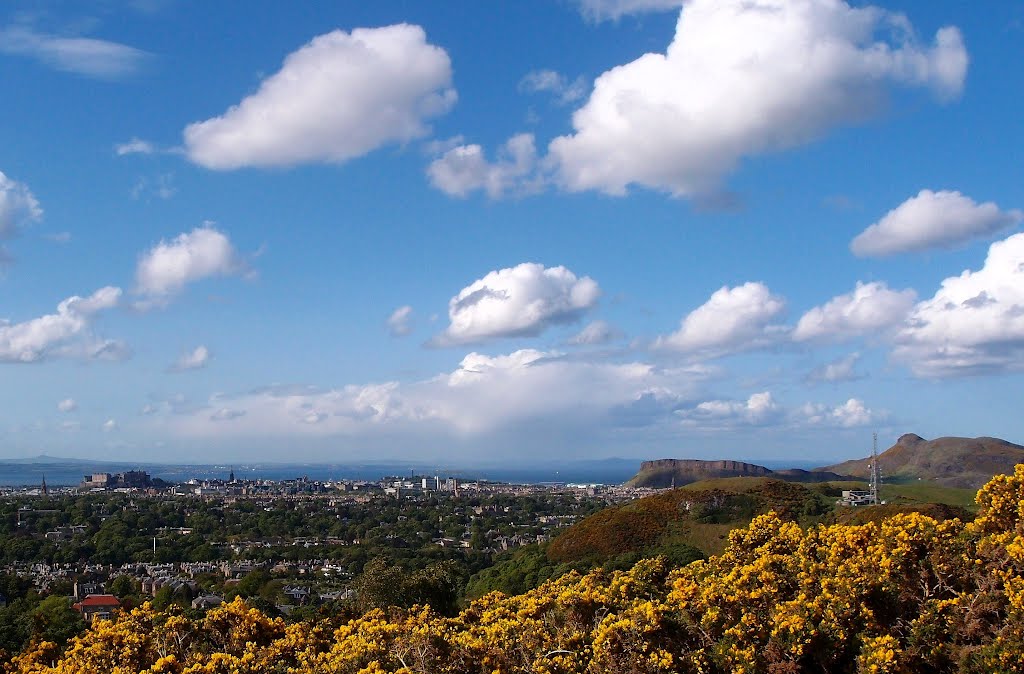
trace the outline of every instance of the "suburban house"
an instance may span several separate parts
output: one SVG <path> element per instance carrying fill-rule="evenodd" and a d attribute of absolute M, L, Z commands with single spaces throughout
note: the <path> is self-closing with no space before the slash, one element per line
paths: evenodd
<path fill-rule="evenodd" d="M 72 608 L 79 612 L 87 623 L 91 623 L 96 619 L 111 619 L 115 611 L 119 609 L 121 605 L 116 596 L 108 594 L 92 594 L 85 597 L 79 602 L 72 605 Z"/>

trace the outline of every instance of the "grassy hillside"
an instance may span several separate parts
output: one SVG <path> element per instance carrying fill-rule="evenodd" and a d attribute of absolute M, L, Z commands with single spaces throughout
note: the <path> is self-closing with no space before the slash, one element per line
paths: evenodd
<path fill-rule="evenodd" d="M 795 521 L 824 514 L 830 509 L 829 498 L 802 485 L 761 477 L 748 478 L 720 478 L 699 482 L 604 510 L 578 523 L 557 537 L 548 548 L 548 558 L 558 563 L 592 560 L 598 563 L 624 553 L 641 553 L 660 547 L 681 544 L 695 547 L 707 555 L 722 551 L 728 530 L 747 524 L 756 515 L 774 511 L 785 519 Z"/>
<path fill-rule="evenodd" d="M 880 498 L 887 503 L 896 505 L 941 504 L 973 510 L 976 491 L 971 489 L 945 486 L 938 484 L 915 480 L 911 482 L 893 483 L 883 483 L 880 488 Z M 817 486 L 822 492 L 838 498 L 843 490 L 868 490 L 868 483 L 864 481 L 834 481 Z"/>
<path fill-rule="evenodd" d="M 571 570 L 585 572 L 593 568 L 628 569 L 639 559 L 661 555 L 679 567 L 695 559 L 722 553 L 727 544 L 729 531 L 746 526 L 755 516 L 774 511 L 787 521 L 795 521 L 805 526 L 820 523 L 864 524 L 900 514 L 918 513 L 940 520 L 956 518 L 966 521 L 973 519 L 974 494 L 972 490 L 917 483 L 911 484 L 883 485 L 881 495 L 888 505 L 865 508 L 836 507 L 836 502 L 843 490 L 868 488 L 865 482 L 839 481 L 816 484 L 800 484 L 767 477 L 728 477 L 709 479 L 602 510 L 566 530 L 547 546 L 529 546 L 517 551 L 471 578 L 466 595 L 472 599 L 495 589 L 510 594 L 522 593 Z"/>

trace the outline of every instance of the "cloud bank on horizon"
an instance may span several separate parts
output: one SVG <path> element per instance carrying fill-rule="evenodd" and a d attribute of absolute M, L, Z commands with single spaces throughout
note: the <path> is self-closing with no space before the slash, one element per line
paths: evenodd
<path fill-rule="evenodd" d="M 0 414 L 14 456 L 35 450 L 184 457 L 275 457 L 283 446 L 297 457 L 373 456 L 527 460 L 540 457 L 680 454 L 781 458 L 826 441 L 836 459 L 854 452 L 868 432 L 1024 436 L 1003 398 L 1020 383 L 1024 349 L 1024 195 L 1012 179 L 1013 115 L 991 112 L 994 77 L 1022 77 L 985 69 L 1011 46 L 1007 38 L 971 34 L 940 6 L 911 17 L 881 6 L 826 0 L 581 0 L 556 7 L 525 5 L 522 25 L 498 6 L 467 9 L 476 19 L 424 7 L 397 19 L 391 7 L 361 7 L 358 20 L 300 23 L 278 13 L 280 39 L 242 41 L 232 53 L 175 33 L 158 45 L 144 29 L 108 32 L 105 17 L 0 17 L 0 67 L 15 63 L 39 91 L 0 125 L 9 154 L 0 168 L 0 284 L 12 290 L 0 315 L 0 367 L 10 390 L 39 390 Z M 507 41 L 543 17 L 573 49 L 539 40 L 531 60 Z M 68 111 L 68 132 L 52 139 L 44 101 Z M 192 10 L 175 7 L 127 22 L 184 20 Z M 90 99 L 109 119 L 86 134 Z M 165 186 L 158 199 L 139 198 L 138 185 Z M 139 79 L 162 83 L 160 96 L 133 87 Z M 257 36 L 265 27 L 239 18 L 238 31 Z M 739 208 L 706 211 L 736 195 Z M 48 153 L 72 158 L 62 165 L 39 160 Z"/>

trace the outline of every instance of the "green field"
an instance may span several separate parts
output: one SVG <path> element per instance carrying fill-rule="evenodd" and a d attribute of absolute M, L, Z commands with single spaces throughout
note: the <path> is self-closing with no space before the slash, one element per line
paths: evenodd
<path fill-rule="evenodd" d="M 935 504 L 942 504 L 963 507 L 973 511 L 975 507 L 974 499 L 977 492 L 973 489 L 952 487 L 930 484 L 925 481 L 906 482 L 908 483 L 881 484 L 880 495 L 882 500 L 894 505 Z M 823 483 L 835 489 L 846 490 L 867 490 L 868 484 L 863 481 L 846 481 Z"/>

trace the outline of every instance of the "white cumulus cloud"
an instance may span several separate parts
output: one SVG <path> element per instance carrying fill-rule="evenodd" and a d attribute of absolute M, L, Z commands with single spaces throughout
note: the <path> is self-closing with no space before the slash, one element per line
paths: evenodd
<path fill-rule="evenodd" d="M 62 400 L 58 403 L 57 407 L 60 412 L 67 413 L 77 410 L 78 406 L 77 402 L 72 398 L 69 398 Z"/>
<path fill-rule="evenodd" d="M 96 338 L 90 330 L 94 316 L 99 312 L 117 306 L 122 292 L 120 288 L 107 286 L 98 290 L 88 297 L 72 296 L 59 304 L 55 313 L 49 314 L 20 323 L 0 322 L 0 362 L 36 362 L 59 356 L 88 358 L 117 358 L 124 355 L 124 347 L 120 343 Z"/>
<path fill-rule="evenodd" d="M 993 201 L 980 204 L 957 191 L 935 191 L 924 189 L 892 210 L 853 239 L 850 246 L 853 253 L 859 256 L 884 256 L 907 252 L 914 252 L 937 248 L 949 248 L 977 238 L 990 236 L 1024 222 L 1024 211 L 1015 209 L 1003 212 Z"/>
<path fill-rule="evenodd" d="M 488 160 L 482 147 L 477 144 L 459 145 L 446 151 L 428 165 L 427 174 L 432 185 L 451 196 L 464 197 L 478 190 L 483 190 L 490 197 L 496 199 L 508 195 L 523 195 L 536 192 L 543 188 L 544 179 L 539 170 L 533 134 L 524 133 L 511 137 L 500 150 L 495 161 Z"/>
<path fill-rule="evenodd" d="M 917 297 L 913 289 L 899 291 L 891 290 L 884 282 L 858 283 L 853 292 L 835 297 L 824 305 L 811 309 L 801 317 L 793 333 L 795 341 L 819 340 L 840 341 L 864 335 L 879 335 L 904 320 L 912 308 Z"/>
<path fill-rule="evenodd" d="M 740 286 L 732 287 L 724 286 L 712 294 L 708 301 L 688 314 L 682 321 L 679 330 L 669 335 L 660 337 L 655 342 L 654 347 L 687 352 L 703 352 L 709 355 L 722 355 L 767 346 L 777 341 L 786 332 L 786 328 L 774 321 L 785 311 L 785 301 L 780 297 L 772 294 L 766 285 L 758 282 L 748 282 Z"/>
<path fill-rule="evenodd" d="M 977 271 L 966 270 L 961 275 L 945 279 L 933 297 L 918 303 L 895 338 L 894 357 L 908 365 L 915 374 L 926 377 L 940 377 L 1024 369 L 1024 233 L 1018 233 L 991 245 L 984 265 Z"/>
<path fill-rule="evenodd" d="M 524 263 L 514 267 L 493 271 L 465 288 L 449 301 L 449 327 L 432 341 L 439 346 L 474 343 L 505 337 L 538 335 L 551 325 L 576 321 L 597 303 L 601 293 L 598 283 L 588 277 L 577 277 L 573 272 L 562 266 L 548 268 L 536 263 Z"/>
<path fill-rule="evenodd" d="M 204 368 L 208 363 L 211 356 L 207 347 L 203 345 L 199 345 L 193 349 L 182 354 L 175 362 L 170 369 L 175 372 L 182 372 Z"/>
<path fill-rule="evenodd" d="M 878 113 L 891 86 L 925 87 L 945 101 L 961 94 L 969 60 L 959 29 L 942 27 L 929 45 L 919 43 L 906 17 L 873 6 L 853 7 L 840 0 L 692 0 L 683 4 L 674 38 L 665 53 L 650 53 L 598 76 L 588 101 L 572 116 L 573 134 L 553 139 L 548 150 L 559 181 L 568 191 L 596 190 L 621 196 L 633 184 L 684 196 L 716 192 L 722 179 L 745 157 L 783 150 L 810 142 L 838 126 L 860 122 Z"/>
<path fill-rule="evenodd" d="M 212 169 L 233 169 L 249 166 L 288 166 L 311 162 L 343 162 L 366 154 L 388 143 L 400 143 L 424 136 L 430 131 L 426 121 L 448 111 L 456 100 L 450 60 L 444 49 L 427 43 L 423 28 L 413 25 L 401 24 L 378 28 L 360 28 L 348 32 L 337 30 L 316 37 L 309 43 L 287 56 L 281 69 L 261 83 L 259 90 L 217 117 L 188 125 L 183 133 L 187 155 L 194 162 Z"/>
<path fill-rule="evenodd" d="M 245 270 L 245 265 L 226 235 L 211 227 L 201 227 L 179 235 L 171 241 L 162 241 L 140 257 L 136 270 L 136 292 L 158 300 L 180 292 L 186 284 L 208 277 L 238 274 Z"/>

